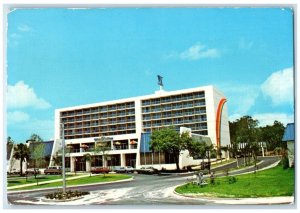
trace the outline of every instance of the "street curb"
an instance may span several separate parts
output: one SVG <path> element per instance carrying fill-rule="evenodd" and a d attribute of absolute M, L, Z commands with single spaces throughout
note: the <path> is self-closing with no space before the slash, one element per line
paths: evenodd
<path fill-rule="evenodd" d="M 273 204 L 271 205 L 282 204 L 294 204 L 295 197 L 293 196 L 288 196 L 268 197 L 248 198 L 226 198 L 210 197 L 198 195 L 199 196 L 186 195 L 180 194 L 175 191 L 176 188 L 185 184 L 181 184 L 174 187 L 173 193 L 178 196 L 193 199 L 198 199 L 200 200 L 214 202 L 219 204 L 234 205 L 268 205 Z M 250 203 L 249 200 L 253 200 L 255 201 Z M 279 198 L 280 202 L 275 201 Z"/>
<path fill-rule="evenodd" d="M 134 177 L 132 177 L 127 179 L 114 181 L 106 182 L 102 182 L 98 183 L 88 184 L 77 185 L 67 186 L 69 188 L 85 186 L 100 185 L 115 183 L 126 182 L 133 181 L 134 179 Z M 47 187 L 45 188 L 36 189 L 28 190 L 11 191 L 7 191 L 7 194 L 21 193 L 24 192 L 32 192 L 48 190 L 57 189 L 62 189 L 62 187 Z"/>

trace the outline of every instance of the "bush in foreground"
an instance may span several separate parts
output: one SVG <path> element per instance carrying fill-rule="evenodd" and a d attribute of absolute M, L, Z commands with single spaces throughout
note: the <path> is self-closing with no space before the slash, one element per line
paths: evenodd
<path fill-rule="evenodd" d="M 72 191 L 71 190 L 67 191 L 64 195 L 63 191 L 53 192 L 55 193 L 50 193 L 45 195 L 45 198 L 53 200 L 68 200 L 74 198 L 80 197 L 91 193 L 83 191 Z"/>

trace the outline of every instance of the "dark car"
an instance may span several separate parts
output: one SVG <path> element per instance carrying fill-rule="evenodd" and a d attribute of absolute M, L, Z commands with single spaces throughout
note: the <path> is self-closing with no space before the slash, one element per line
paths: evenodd
<path fill-rule="evenodd" d="M 104 167 L 95 167 L 91 168 L 91 173 L 94 174 L 107 173 L 111 172 L 111 169 Z"/>
<path fill-rule="evenodd" d="M 48 175 L 49 174 L 62 174 L 62 167 L 58 166 L 51 166 L 53 167 L 48 167 L 48 168 L 44 170 L 44 174 Z"/>

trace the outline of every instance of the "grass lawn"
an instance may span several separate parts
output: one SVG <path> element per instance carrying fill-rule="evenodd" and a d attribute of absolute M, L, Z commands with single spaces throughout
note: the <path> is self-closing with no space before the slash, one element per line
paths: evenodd
<path fill-rule="evenodd" d="M 7 186 L 9 187 L 19 185 L 35 183 L 38 181 L 33 177 L 35 176 L 31 176 L 27 178 L 27 182 L 25 177 L 21 177 L 9 178 L 7 180 Z M 42 176 L 38 175 L 37 178 L 39 183 L 41 182 L 53 180 L 60 179 L 63 177 L 60 175 L 44 175 Z M 68 177 L 72 177 L 75 175 L 66 175 L 67 179 Z"/>
<path fill-rule="evenodd" d="M 105 176 L 101 175 L 84 177 L 82 178 L 71 180 L 67 180 L 66 183 L 67 187 L 70 186 L 81 185 L 88 184 L 105 182 L 109 182 L 119 180 L 128 179 L 132 177 L 130 175 L 120 174 L 106 174 Z M 16 189 L 9 190 L 9 191 L 16 190 L 22 190 L 37 189 L 51 187 L 62 187 L 62 181 L 57 181 L 59 182 L 41 184 L 39 185 L 24 187 Z"/>
<path fill-rule="evenodd" d="M 220 177 L 215 179 L 215 185 L 209 184 L 202 187 L 189 183 L 182 186 L 177 187 L 175 191 L 180 194 L 197 195 L 234 198 L 259 197 L 287 196 L 292 196 L 294 192 L 295 173 L 294 169 L 290 169 L 283 170 L 282 166 L 277 166 L 277 167 L 266 170 L 260 172 L 236 176 L 237 182 L 229 184 L 228 177 Z M 208 184 L 211 181 L 207 180 Z"/>

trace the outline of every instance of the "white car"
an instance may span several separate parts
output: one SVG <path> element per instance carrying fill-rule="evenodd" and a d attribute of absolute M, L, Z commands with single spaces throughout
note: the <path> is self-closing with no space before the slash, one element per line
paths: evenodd
<path fill-rule="evenodd" d="M 14 174 L 20 174 L 20 170 L 15 169 L 11 169 L 11 170 L 7 172 L 7 173 L 11 175 Z"/>
<path fill-rule="evenodd" d="M 134 168 L 130 166 L 126 166 L 125 168 L 125 172 L 128 173 L 133 173 L 134 172 Z"/>
<path fill-rule="evenodd" d="M 115 166 L 113 169 L 114 172 L 119 173 L 132 173 L 134 172 L 134 168 L 130 166 L 124 166 L 126 167 L 119 166 Z"/>

